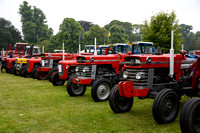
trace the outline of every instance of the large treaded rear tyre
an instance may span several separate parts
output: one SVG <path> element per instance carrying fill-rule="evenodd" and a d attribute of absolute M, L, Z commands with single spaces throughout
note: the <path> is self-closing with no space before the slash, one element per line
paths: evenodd
<path fill-rule="evenodd" d="M 73 83 L 73 80 L 74 76 L 70 78 L 67 83 L 67 87 L 66 85 L 67 88 L 66 88 L 69 95 L 72 96 L 80 96 L 84 95 L 84 94 L 86 90 L 86 86 L 81 84 L 77 84 Z"/>
<path fill-rule="evenodd" d="M 200 131 L 200 98 L 194 98 L 190 99 L 183 105 L 180 116 L 180 127 L 182 132 L 185 133 L 199 133 Z"/>
<path fill-rule="evenodd" d="M 51 78 L 53 80 L 51 80 L 53 85 L 55 86 L 59 86 L 64 85 L 65 81 L 60 79 L 59 77 L 59 73 L 58 72 L 54 72 Z"/>
<path fill-rule="evenodd" d="M 111 90 L 112 85 L 110 80 L 105 78 L 100 78 L 102 79 L 97 79 L 93 84 L 91 90 L 91 95 L 94 101 L 98 102 L 102 102 L 103 101 L 108 100 L 109 95 Z"/>
<path fill-rule="evenodd" d="M 160 91 L 155 98 L 154 101 L 152 109 L 154 120 L 159 124 L 171 123 L 171 122 L 175 121 L 176 118 L 178 114 L 180 106 L 180 102 L 178 97 L 176 93 L 171 89 L 164 89 Z"/>
<path fill-rule="evenodd" d="M 119 94 L 119 88 L 118 84 L 116 85 L 112 88 L 112 89 L 110 93 L 109 99 L 109 103 L 110 107 L 113 111 L 113 112 L 117 113 L 121 113 L 128 112 L 130 111 L 133 105 L 133 97 L 129 98 L 125 97 L 121 97 Z"/>

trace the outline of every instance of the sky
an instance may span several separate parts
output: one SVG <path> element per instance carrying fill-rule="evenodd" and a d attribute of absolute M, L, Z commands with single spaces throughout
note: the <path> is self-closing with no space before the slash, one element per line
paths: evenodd
<path fill-rule="evenodd" d="M 174 10 L 176 14 L 180 24 L 193 25 L 193 32 L 200 31 L 200 0 L 26 0 L 31 6 L 35 6 L 41 9 L 46 16 L 47 23 L 49 27 L 53 28 L 55 35 L 59 30 L 59 26 L 62 22 L 64 18 L 73 18 L 77 21 L 82 20 L 92 22 L 93 24 L 97 24 L 102 27 L 107 24 L 113 20 L 117 20 L 125 22 L 129 22 L 133 24 L 144 24 L 145 19 L 146 20 L 150 21 L 151 16 L 155 15 L 161 11 L 168 13 L 170 13 Z M 21 32 L 21 24 L 20 20 L 21 18 L 18 12 L 20 4 L 22 4 L 24 0 L 0 0 L 0 16 L 8 20 Z"/>

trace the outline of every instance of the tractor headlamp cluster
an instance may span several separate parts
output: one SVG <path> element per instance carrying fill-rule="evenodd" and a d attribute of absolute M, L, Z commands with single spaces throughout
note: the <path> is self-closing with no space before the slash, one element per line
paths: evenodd
<path fill-rule="evenodd" d="M 76 73 L 77 72 L 79 71 L 79 67 L 78 65 L 75 69 Z"/>
<path fill-rule="evenodd" d="M 89 72 L 89 67 L 84 67 L 83 70 L 83 72 Z"/>
<path fill-rule="evenodd" d="M 136 79 L 140 80 L 141 79 L 145 79 L 145 72 L 137 72 L 136 75 Z"/>
<path fill-rule="evenodd" d="M 123 78 L 127 79 L 129 75 L 128 71 L 123 71 Z"/>

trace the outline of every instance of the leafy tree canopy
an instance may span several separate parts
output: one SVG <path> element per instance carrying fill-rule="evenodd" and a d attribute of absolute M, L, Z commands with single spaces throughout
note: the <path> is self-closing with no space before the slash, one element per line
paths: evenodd
<path fill-rule="evenodd" d="M 63 41 L 65 44 L 65 48 L 68 49 L 68 52 L 77 52 L 79 43 L 79 32 L 82 36 L 84 32 L 84 30 L 79 23 L 72 18 L 65 18 L 60 26 L 58 36 L 58 40 L 60 47 Z M 84 39 L 83 37 L 81 40 Z"/>
<path fill-rule="evenodd" d="M 19 10 L 19 14 L 21 15 L 22 29 L 22 31 L 24 36 L 24 40 L 28 41 L 28 42 L 36 44 L 37 43 L 42 42 L 40 41 L 51 39 L 49 38 L 53 35 L 53 31 L 52 28 L 48 28 L 48 25 L 46 23 L 46 17 L 42 10 L 33 6 L 33 8 L 27 3 L 29 2 L 24 1 L 22 5 L 21 3 Z"/>
<path fill-rule="evenodd" d="M 182 41 L 181 35 L 179 31 L 180 31 L 179 25 L 178 24 L 178 20 L 176 20 L 176 15 L 174 11 L 169 14 L 167 13 L 161 12 L 156 15 L 151 17 L 151 21 L 148 23 L 146 20 L 144 27 L 142 31 L 143 32 L 142 37 L 143 41 L 148 41 L 153 42 L 155 47 L 160 46 L 164 52 L 169 52 L 169 50 L 171 46 L 171 31 L 174 30 L 174 48 L 178 50 L 182 49 L 181 48 L 181 45 L 180 45 Z"/>
<path fill-rule="evenodd" d="M 90 30 L 90 26 L 91 28 L 94 24 L 91 22 L 89 22 L 81 20 L 82 21 L 78 21 L 86 33 L 87 32 Z"/>
<path fill-rule="evenodd" d="M 125 43 L 126 41 L 126 36 L 125 29 L 122 27 L 118 25 L 114 25 L 112 26 L 111 26 L 109 30 L 111 35 L 110 37 L 111 41 L 111 43 Z"/>
<path fill-rule="evenodd" d="M 85 35 L 85 39 L 84 44 L 87 45 L 94 45 L 94 38 L 97 38 L 97 45 L 103 45 L 104 43 L 104 38 L 106 42 L 105 43 L 108 41 L 108 33 L 106 29 L 104 28 L 102 28 L 97 25 L 93 25 L 90 29 Z"/>
<path fill-rule="evenodd" d="M 21 33 L 13 26 L 11 22 L 3 18 L 0 18 L 0 52 L 2 48 L 8 49 L 9 48 L 8 45 L 11 44 L 15 44 L 17 42 L 21 41 Z"/>

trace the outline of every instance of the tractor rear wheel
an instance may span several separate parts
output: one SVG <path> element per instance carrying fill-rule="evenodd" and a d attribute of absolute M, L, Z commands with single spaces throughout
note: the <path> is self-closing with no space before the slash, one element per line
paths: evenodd
<path fill-rule="evenodd" d="M 59 70 L 55 67 L 53 67 L 48 73 L 48 75 L 47 75 L 50 82 L 52 82 L 52 74 L 57 71 Z"/>
<path fill-rule="evenodd" d="M 10 69 L 10 73 L 13 74 L 14 74 L 14 69 L 15 65 L 12 65 Z"/>
<path fill-rule="evenodd" d="M 29 78 L 33 75 L 30 73 L 28 73 L 27 68 L 26 66 L 25 68 L 22 72 L 22 76 L 26 78 Z"/>
<path fill-rule="evenodd" d="M 67 88 L 66 88 L 69 95 L 72 96 L 80 96 L 84 95 L 84 94 L 86 90 L 86 86 L 81 84 L 77 84 L 73 83 L 73 78 L 75 77 L 72 77 L 68 80 L 67 84 Z"/>
<path fill-rule="evenodd" d="M 108 100 L 109 95 L 111 90 L 112 85 L 110 81 L 111 80 L 109 80 L 105 78 L 100 78 L 102 79 L 97 79 L 93 84 L 91 90 L 91 95 L 94 101 L 98 102 L 102 102 L 103 101 Z"/>
<path fill-rule="evenodd" d="M 180 102 L 178 97 L 176 93 L 171 89 L 164 89 L 160 91 L 155 98 L 152 109 L 154 119 L 158 124 L 162 124 L 169 123 L 173 122 L 176 118 L 178 114 L 180 106 Z"/>
<path fill-rule="evenodd" d="M 37 71 L 36 72 L 35 74 L 37 79 L 40 80 L 46 80 L 47 78 L 47 72 L 39 71 L 41 72 Z"/>
<path fill-rule="evenodd" d="M 32 78 L 35 79 L 36 79 L 35 72 L 36 74 L 37 68 L 33 68 L 32 72 L 31 73 Z"/>
<path fill-rule="evenodd" d="M 23 73 L 26 67 L 26 65 L 24 65 L 24 67 L 23 65 L 19 71 L 19 75 L 23 77 Z"/>
<path fill-rule="evenodd" d="M 181 109 L 180 119 L 180 123 L 181 131 L 184 133 L 199 133 L 200 131 L 200 112 L 199 114 L 200 108 L 200 98 L 191 98 L 193 99 L 189 99 L 183 106 L 182 111 Z"/>
<path fill-rule="evenodd" d="M 54 86 L 57 86 L 64 85 L 65 81 L 60 79 L 59 77 L 59 73 L 58 72 L 54 72 L 51 78 L 51 81 Z"/>
<path fill-rule="evenodd" d="M 113 112 L 117 113 L 121 113 L 128 112 L 130 111 L 133 105 L 133 97 L 129 98 L 125 97 L 121 97 L 119 94 L 119 88 L 118 84 L 114 86 L 111 91 L 109 97 L 109 103 L 110 107 L 113 111 Z"/>

